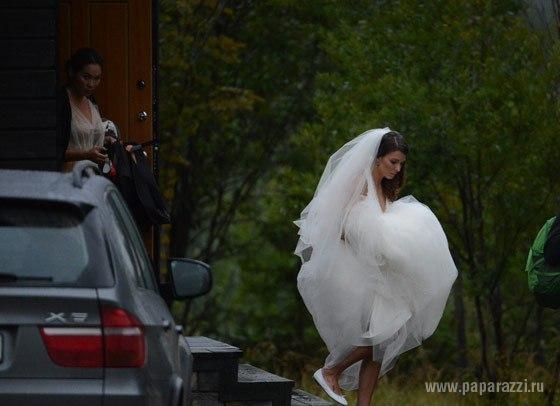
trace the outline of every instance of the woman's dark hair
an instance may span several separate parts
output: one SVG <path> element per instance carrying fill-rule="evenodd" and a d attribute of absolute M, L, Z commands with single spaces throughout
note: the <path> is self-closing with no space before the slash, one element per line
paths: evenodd
<path fill-rule="evenodd" d="M 394 151 L 401 151 L 405 156 L 408 154 L 409 148 L 405 140 L 404 136 L 399 133 L 394 131 L 391 131 L 383 135 L 378 149 L 377 158 L 380 158 Z M 405 163 L 403 163 L 400 172 L 391 179 L 383 178 L 381 184 L 384 195 L 391 201 L 396 201 L 398 194 L 404 183 L 405 179 Z"/>
<path fill-rule="evenodd" d="M 83 69 L 86 66 L 90 64 L 95 64 L 99 65 L 103 68 L 103 59 L 95 49 L 86 47 L 78 49 L 75 53 L 71 55 L 70 59 L 66 63 L 66 68 L 68 76 L 72 76 Z"/>

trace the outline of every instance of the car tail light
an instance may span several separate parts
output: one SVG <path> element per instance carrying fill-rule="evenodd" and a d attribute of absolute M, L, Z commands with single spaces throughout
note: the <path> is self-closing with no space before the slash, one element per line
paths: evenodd
<path fill-rule="evenodd" d="M 101 328 L 95 327 L 76 328 L 74 327 L 42 327 L 40 331 L 49 355 L 56 364 L 67 367 L 103 367 L 103 355 L 102 332 Z"/>
<path fill-rule="evenodd" d="M 126 367 L 131 368 L 144 366 L 146 355 L 145 338 L 142 324 L 134 316 L 122 309 L 109 307 L 103 307 L 101 311 L 101 327 L 42 327 L 40 331 L 48 353 L 53 362 L 61 366 L 70 367 Z"/>
<path fill-rule="evenodd" d="M 102 319 L 104 343 L 105 367 L 141 367 L 145 361 L 145 339 L 142 326 L 136 318 L 124 310 L 116 308 L 102 308 Z"/>

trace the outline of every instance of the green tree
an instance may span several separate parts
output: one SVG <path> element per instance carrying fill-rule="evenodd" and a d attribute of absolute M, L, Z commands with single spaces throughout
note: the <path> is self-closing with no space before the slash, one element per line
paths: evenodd
<path fill-rule="evenodd" d="M 514 355 L 508 351 L 514 331 L 504 329 L 522 322 L 525 312 L 504 313 L 504 309 L 530 307 L 532 302 L 526 291 L 523 270 L 530 239 L 548 215 L 554 212 L 551 198 L 557 193 L 559 149 L 554 147 L 558 126 L 556 87 L 558 83 L 558 50 L 556 46 L 544 52 L 540 38 L 520 16 L 521 8 L 518 2 L 471 1 L 467 2 L 437 1 L 428 3 L 403 0 L 387 3 L 362 2 L 359 13 L 326 34 L 323 45 L 333 69 L 319 74 L 316 96 L 317 120 L 302 130 L 296 148 L 307 144 L 332 146 L 331 151 L 350 137 L 368 128 L 388 125 L 408 135 L 412 147 L 408 188 L 435 211 L 446 229 L 451 248 L 462 276 L 456 284 L 455 318 L 461 325 L 456 326 L 461 364 L 466 365 L 468 320 L 465 311 L 465 292 L 474 305 L 474 317 L 480 353 L 475 362 L 487 379 L 497 379 Z"/>
<path fill-rule="evenodd" d="M 299 2 L 290 0 L 182 2 L 162 1 L 161 43 L 162 177 L 167 197 L 173 202 L 174 225 L 169 234 L 170 254 L 195 256 L 213 263 L 216 286 L 210 297 L 194 302 L 187 331 L 217 336 L 243 346 L 258 363 L 297 378 L 296 371 L 318 364 L 325 351 L 296 290 L 297 259 L 292 253 L 297 239 L 296 228 L 291 223 L 310 200 L 328 156 L 348 140 L 369 128 L 389 126 L 407 135 L 411 148 L 406 191 L 429 205 L 442 222 L 460 272 L 443 323 L 424 348 L 399 362 L 409 369 L 431 361 L 452 374 L 459 365 L 461 375 L 504 380 L 525 365 L 527 353 L 547 354 L 557 346 L 558 315 L 536 308 L 523 272 L 527 249 L 541 223 L 556 211 L 553 199 L 558 192 L 559 151 L 555 142 L 558 129 L 558 44 L 532 30 L 523 17 L 522 2 L 485 0 L 417 2 L 412 0 Z"/>
<path fill-rule="evenodd" d="M 172 203 L 173 223 L 164 240 L 171 255 L 196 257 L 213 264 L 218 282 L 214 292 L 195 306 L 190 327 L 199 331 L 212 330 L 212 326 L 224 326 L 213 333 L 228 336 L 228 312 L 235 308 L 232 301 L 245 299 L 236 274 L 239 264 L 234 260 L 240 247 L 230 229 L 241 207 L 260 193 L 254 187 L 276 164 L 290 138 L 299 124 L 312 118 L 312 88 L 316 70 L 321 61 L 316 32 L 322 21 L 322 10 L 294 1 L 235 2 L 231 1 L 161 1 L 161 36 L 161 99 L 162 184 L 167 197 Z M 254 221 L 260 217 L 256 205 L 252 207 Z M 191 310 L 188 304 L 183 311 L 183 321 Z M 239 228 L 243 228 L 243 220 L 238 217 Z M 249 267 L 242 272 L 250 276 Z"/>

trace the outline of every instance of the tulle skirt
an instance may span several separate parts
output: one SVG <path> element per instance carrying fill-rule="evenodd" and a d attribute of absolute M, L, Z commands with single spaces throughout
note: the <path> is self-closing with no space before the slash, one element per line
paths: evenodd
<path fill-rule="evenodd" d="M 331 366 L 341 361 L 357 346 L 373 346 L 373 359 L 381 363 L 380 377 L 392 368 L 398 356 L 404 352 L 419 345 L 434 332 L 442 316 L 449 293 L 458 272 L 449 252 L 447 240 L 440 224 L 430 209 L 409 196 L 389 204 L 386 211 L 381 214 L 372 205 L 377 203 L 365 197 L 350 210 L 341 240 L 326 252 L 312 253 L 310 260 L 303 264 L 298 277 L 298 289 L 329 351 L 325 366 Z M 340 380 L 341 387 L 349 390 L 358 387 L 359 362 L 346 369 Z"/>

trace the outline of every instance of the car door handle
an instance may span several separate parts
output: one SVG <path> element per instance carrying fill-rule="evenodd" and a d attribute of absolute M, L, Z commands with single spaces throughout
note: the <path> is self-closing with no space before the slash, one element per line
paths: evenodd
<path fill-rule="evenodd" d="M 169 330 L 171 326 L 171 322 L 168 320 L 164 320 L 166 319 L 162 320 L 162 327 L 164 331 L 168 331 Z"/>

